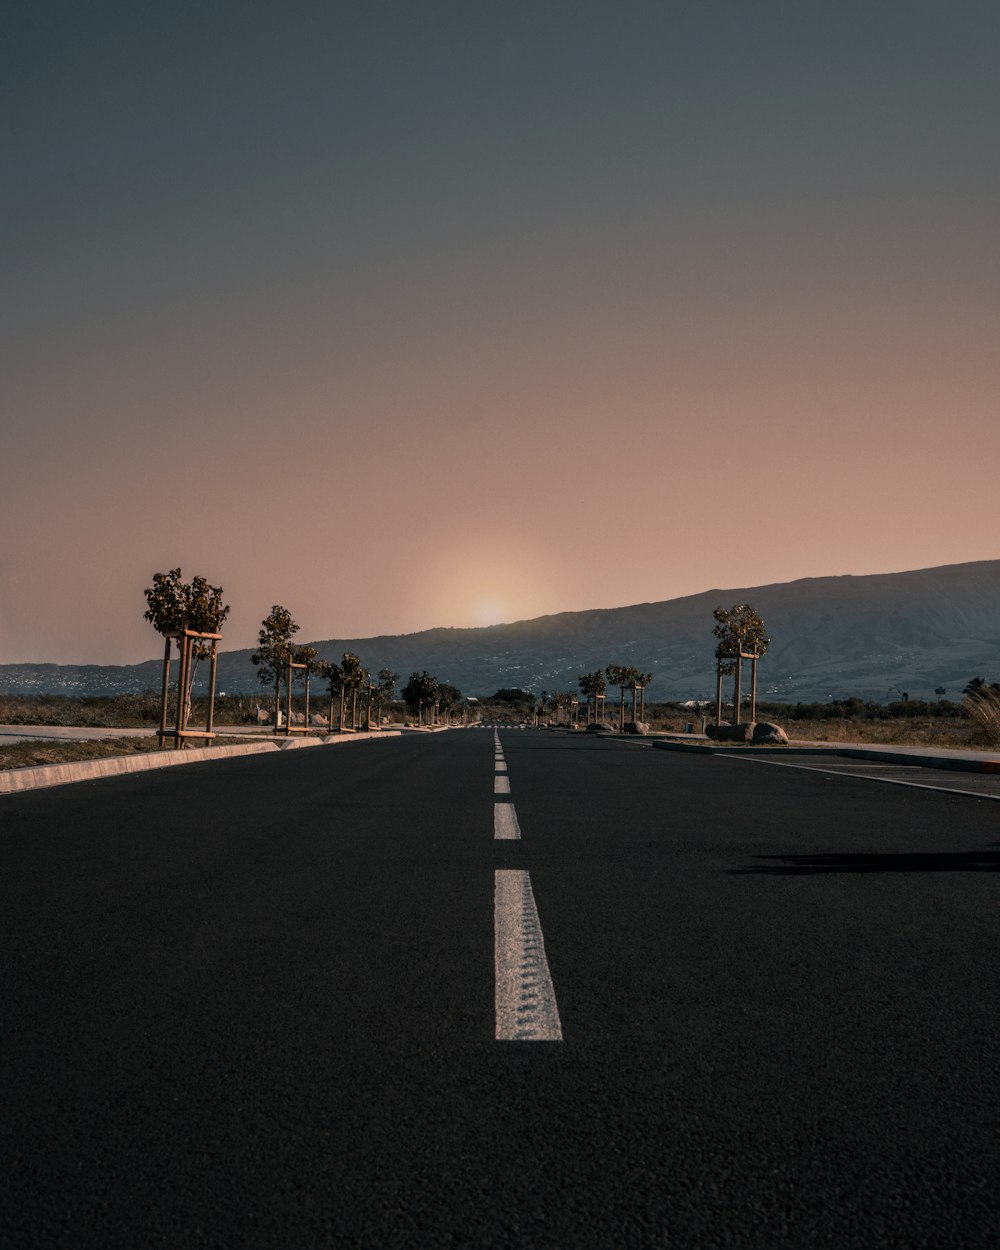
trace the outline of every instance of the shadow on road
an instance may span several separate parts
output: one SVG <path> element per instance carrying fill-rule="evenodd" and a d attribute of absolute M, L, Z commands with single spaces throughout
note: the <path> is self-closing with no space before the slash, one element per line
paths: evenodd
<path fill-rule="evenodd" d="M 798 875 L 832 873 L 864 873 L 1000 871 L 1000 850 L 985 849 L 977 851 L 917 853 L 830 853 L 810 855 L 760 857 L 769 861 L 784 861 L 780 863 L 762 863 L 757 865 L 727 870 L 731 875 Z"/>

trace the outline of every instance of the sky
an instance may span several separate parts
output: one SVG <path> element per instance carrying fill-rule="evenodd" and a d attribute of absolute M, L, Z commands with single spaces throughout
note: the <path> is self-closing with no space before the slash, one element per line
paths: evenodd
<path fill-rule="evenodd" d="M 42 0 L 11 11 L 0 50 L 3 368 L 0 372 L 0 662 L 133 663 L 160 654 L 141 594 L 156 572 L 176 567 L 222 586 L 231 608 L 223 648 L 249 647 L 273 603 L 291 610 L 304 641 L 486 624 L 831 574 L 884 572 L 1000 557 L 998 314 L 1000 310 L 1000 7 L 992 0 L 795 0 L 446 3 Z"/>

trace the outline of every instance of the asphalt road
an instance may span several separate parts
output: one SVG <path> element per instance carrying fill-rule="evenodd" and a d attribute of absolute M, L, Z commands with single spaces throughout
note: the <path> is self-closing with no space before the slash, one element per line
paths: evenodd
<path fill-rule="evenodd" d="M 1000 810 L 994 802 L 838 776 L 678 754 L 582 735 L 500 731 L 510 793 L 494 795 L 494 735 L 478 730 L 202 764 L 0 798 L 0 929 L 4 1094 L 0 1131 L 0 1247 L 92 1247 L 469 1247 L 984 1248 L 1000 1244 L 1000 939 L 997 903 Z M 497 1041 L 493 889 L 497 870 L 528 872 L 563 1031 L 560 1041 Z M 494 805 L 514 803 L 521 838 L 494 839 Z"/>

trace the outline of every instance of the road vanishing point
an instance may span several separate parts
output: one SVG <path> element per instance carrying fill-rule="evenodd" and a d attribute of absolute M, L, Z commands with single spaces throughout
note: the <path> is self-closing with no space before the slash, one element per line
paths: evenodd
<path fill-rule="evenodd" d="M 3 1115 L 0 1119 L 0 1247 L 9 1248 L 366 1248 L 507 1247 L 611 1250 L 616 1247 L 986 1250 L 1000 1244 L 1000 922 L 1000 803 L 929 786 L 873 785 L 867 777 L 670 752 L 591 734 L 500 728 L 411 735 L 346 751 L 318 749 L 223 760 L 0 797 Z"/>

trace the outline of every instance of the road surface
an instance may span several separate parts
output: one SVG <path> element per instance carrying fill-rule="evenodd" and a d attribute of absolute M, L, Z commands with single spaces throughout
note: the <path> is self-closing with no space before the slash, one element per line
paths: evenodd
<path fill-rule="evenodd" d="M 838 775 L 666 752 L 583 734 L 483 729 L 403 738 L 349 751 L 312 750 L 202 764 L 0 798 L 4 1114 L 0 1119 L 0 1245 L 7 1247 L 476 1247 L 979 1248 L 1000 1244 L 999 804 L 992 801 Z"/>

